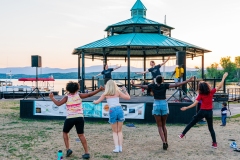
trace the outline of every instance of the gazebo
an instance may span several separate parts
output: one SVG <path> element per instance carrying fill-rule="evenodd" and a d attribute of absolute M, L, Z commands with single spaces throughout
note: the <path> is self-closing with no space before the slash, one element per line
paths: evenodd
<path fill-rule="evenodd" d="M 146 58 L 151 58 L 156 59 L 157 57 L 161 57 L 163 61 L 167 56 L 176 56 L 177 62 L 179 64 L 184 64 L 184 68 L 186 71 L 186 58 L 202 57 L 202 79 L 204 74 L 204 54 L 211 51 L 197 46 L 171 37 L 171 32 L 174 28 L 165 24 L 154 21 L 146 18 L 147 9 L 141 1 L 142 0 L 137 0 L 131 9 L 131 18 L 108 26 L 105 30 L 107 33 L 107 37 L 85 45 L 75 48 L 72 54 L 74 55 L 78 55 L 78 80 L 81 81 L 81 89 L 84 93 L 85 79 L 85 58 L 94 59 L 98 59 L 103 60 L 103 63 L 106 63 L 108 59 L 123 60 L 127 61 L 127 87 L 130 94 L 130 72 L 131 58 L 142 57 L 144 62 L 143 65 L 143 69 L 146 70 Z M 186 73 L 185 71 L 183 79 L 186 80 Z"/>

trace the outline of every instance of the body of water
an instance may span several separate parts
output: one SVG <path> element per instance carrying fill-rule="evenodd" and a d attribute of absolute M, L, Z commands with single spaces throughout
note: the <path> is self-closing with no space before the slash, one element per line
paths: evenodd
<path fill-rule="evenodd" d="M 43 82 L 39 81 L 38 83 L 38 87 L 39 89 L 44 88 L 48 85 L 49 86 L 49 89 L 53 89 L 55 91 L 59 91 L 60 96 L 62 93 L 62 89 L 63 87 L 65 91 L 66 85 L 69 81 L 77 82 L 79 80 L 75 79 L 55 79 L 55 81 L 51 81 L 47 83 L 47 82 Z M 18 81 L 18 79 L 12 79 L 13 85 L 25 85 L 34 87 L 36 86 L 36 82 L 32 82 L 28 81 L 26 82 Z M 240 88 L 240 86 L 232 84 L 231 85 L 227 85 L 226 89 L 227 88 Z M 85 84 L 87 87 L 91 87 L 92 85 L 91 79 L 90 81 L 86 81 Z M 124 80 L 122 80 L 120 81 L 117 82 L 121 84 L 124 84 Z M 98 85 L 97 79 L 94 83 L 94 84 Z"/>

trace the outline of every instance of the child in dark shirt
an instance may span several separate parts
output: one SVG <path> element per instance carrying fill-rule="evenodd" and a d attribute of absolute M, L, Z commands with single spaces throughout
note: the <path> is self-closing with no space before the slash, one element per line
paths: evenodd
<path fill-rule="evenodd" d="M 227 110 L 227 106 L 226 108 L 227 104 L 228 103 L 224 102 L 222 104 L 221 114 L 222 124 L 219 126 L 226 126 Z"/>

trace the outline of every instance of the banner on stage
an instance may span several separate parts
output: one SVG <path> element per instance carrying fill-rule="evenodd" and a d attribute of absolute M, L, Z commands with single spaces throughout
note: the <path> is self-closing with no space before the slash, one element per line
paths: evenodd
<path fill-rule="evenodd" d="M 66 105 L 64 104 L 60 106 L 55 105 L 52 101 L 34 101 L 34 115 L 38 115 L 55 116 L 65 116 L 66 118 Z"/>
<path fill-rule="evenodd" d="M 145 103 L 121 103 L 121 105 L 123 109 L 124 113 L 124 117 L 127 119 L 144 119 L 145 109 Z M 102 113 L 102 118 L 109 118 L 109 107 L 107 103 L 102 103 L 102 108 L 103 106 Z"/>
<path fill-rule="evenodd" d="M 62 116 L 66 117 L 66 105 L 64 104 L 60 106 L 56 106 L 52 101 L 34 101 L 34 115 L 38 115 L 55 116 Z M 96 105 L 91 102 L 82 102 L 82 105 L 84 113 L 84 117 L 104 118 L 109 118 L 109 107 L 107 103 L 102 103 L 96 104 Z M 145 109 L 145 103 L 121 103 L 124 113 L 124 117 L 127 119 L 144 119 Z"/>

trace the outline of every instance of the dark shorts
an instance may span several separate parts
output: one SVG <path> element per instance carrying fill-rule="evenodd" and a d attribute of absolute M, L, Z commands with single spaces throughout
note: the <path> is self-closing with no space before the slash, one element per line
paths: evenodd
<path fill-rule="evenodd" d="M 77 134 L 83 134 L 84 132 L 84 117 L 77 117 L 75 118 L 69 118 L 65 120 L 63 128 L 63 132 L 68 133 L 69 133 L 69 132 L 72 128 L 74 126 L 74 124 L 77 132 Z"/>
<path fill-rule="evenodd" d="M 105 84 L 112 78 L 105 78 L 104 80 L 104 84 Z"/>

